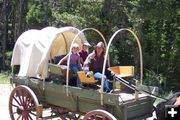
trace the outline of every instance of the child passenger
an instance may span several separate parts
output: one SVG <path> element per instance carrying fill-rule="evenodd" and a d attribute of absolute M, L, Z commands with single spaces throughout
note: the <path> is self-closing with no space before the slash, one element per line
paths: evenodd
<path fill-rule="evenodd" d="M 68 54 L 59 61 L 58 65 L 60 65 L 64 63 L 64 62 L 68 60 L 69 54 L 70 56 L 70 66 L 69 66 L 72 72 L 76 73 L 82 69 L 81 66 L 81 58 L 79 54 L 79 45 L 76 43 L 75 42 L 72 46 L 72 53 Z M 76 86 L 79 86 L 80 84 L 79 78 L 78 80 L 77 78 Z"/>
<path fill-rule="evenodd" d="M 89 54 L 89 47 L 91 47 L 91 46 L 87 41 L 85 42 L 84 42 L 82 46 L 82 50 L 79 52 L 80 56 L 82 59 L 82 64 L 83 64 Z"/>

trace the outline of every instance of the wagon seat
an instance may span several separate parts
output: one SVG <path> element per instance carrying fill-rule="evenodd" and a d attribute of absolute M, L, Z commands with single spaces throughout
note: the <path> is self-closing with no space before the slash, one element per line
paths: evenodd
<path fill-rule="evenodd" d="M 122 78 L 130 78 L 134 76 L 134 66 L 114 66 L 112 67 L 111 67 L 107 70 L 110 70 L 113 76 L 114 75 L 115 75 Z M 91 73 L 88 77 L 84 71 L 79 71 L 78 74 L 78 76 L 81 82 L 84 86 L 99 88 L 100 86 L 100 84 L 101 82 L 97 80 L 95 80 L 94 75 L 94 74 L 91 70 Z M 119 82 L 114 80 L 110 80 L 110 84 L 114 85 L 113 86 L 113 90 L 122 90 L 124 86 L 122 85 L 118 85 Z"/>
<path fill-rule="evenodd" d="M 113 66 L 108 69 L 111 71 L 112 75 L 117 77 L 122 78 L 126 80 L 128 80 L 132 78 L 133 76 L 134 78 L 134 66 Z M 126 86 L 120 83 L 119 81 L 113 80 L 113 92 L 116 93 L 126 91 L 132 92 L 132 90 Z"/>
<path fill-rule="evenodd" d="M 90 71 L 91 74 L 87 76 L 85 72 L 86 71 L 78 71 L 77 74 L 80 80 L 81 84 L 85 87 L 91 88 L 98 89 L 100 88 L 100 84 L 101 82 L 97 80 L 95 80 L 93 71 Z"/>

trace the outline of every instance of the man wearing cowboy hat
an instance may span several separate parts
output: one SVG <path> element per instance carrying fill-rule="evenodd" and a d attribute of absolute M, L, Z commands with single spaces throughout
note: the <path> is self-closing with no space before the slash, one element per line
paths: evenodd
<path fill-rule="evenodd" d="M 104 78 L 104 88 L 103 88 L 105 92 L 109 92 L 110 90 L 109 86 L 109 82 L 108 80 L 110 75 L 110 71 L 109 73 L 107 69 L 108 68 L 108 64 L 106 67 L 105 76 L 102 75 L 102 70 L 104 61 L 104 57 L 105 47 L 103 42 L 99 42 L 95 47 L 95 50 L 93 52 L 89 54 L 84 63 L 84 68 L 89 69 L 89 71 L 93 71 L 95 79 L 97 80 L 101 80 L 103 76 Z"/>

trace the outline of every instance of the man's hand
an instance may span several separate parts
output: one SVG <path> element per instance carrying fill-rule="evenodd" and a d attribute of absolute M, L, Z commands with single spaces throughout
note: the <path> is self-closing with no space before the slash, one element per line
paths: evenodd
<path fill-rule="evenodd" d="M 86 77 L 91 78 L 89 77 L 93 74 L 92 71 L 88 71 L 86 74 Z"/>
<path fill-rule="evenodd" d="M 176 101 L 174 105 L 180 105 L 180 96 L 176 98 Z"/>

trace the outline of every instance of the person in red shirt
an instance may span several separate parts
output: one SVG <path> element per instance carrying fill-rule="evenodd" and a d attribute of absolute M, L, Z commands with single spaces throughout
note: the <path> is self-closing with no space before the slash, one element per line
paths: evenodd
<path fill-rule="evenodd" d="M 82 46 L 82 50 L 79 52 L 79 56 L 80 54 L 82 64 L 83 64 L 89 54 L 89 47 L 91 47 L 91 46 L 88 42 L 84 42 Z"/>

